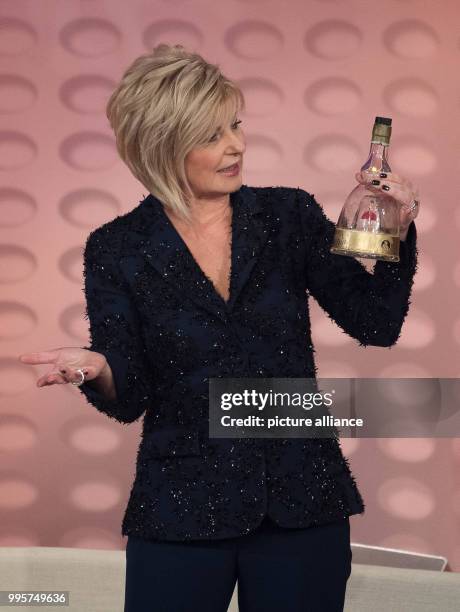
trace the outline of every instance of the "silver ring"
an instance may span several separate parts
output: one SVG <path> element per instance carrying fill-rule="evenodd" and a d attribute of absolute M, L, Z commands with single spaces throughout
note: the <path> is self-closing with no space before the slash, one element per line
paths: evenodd
<path fill-rule="evenodd" d="M 71 381 L 71 384 L 76 386 L 80 386 L 84 383 L 85 379 L 85 375 L 82 369 L 77 369 L 76 372 L 80 374 L 81 378 L 81 380 L 79 381 Z"/>
<path fill-rule="evenodd" d="M 416 209 L 419 204 L 419 201 L 415 199 L 414 199 L 411 205 L 411 206 L 408 210 L 409 213 L 411 213 Z"/>

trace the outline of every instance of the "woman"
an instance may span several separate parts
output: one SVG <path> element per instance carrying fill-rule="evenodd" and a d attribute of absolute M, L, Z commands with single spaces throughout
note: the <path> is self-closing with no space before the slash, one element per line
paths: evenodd
<path fill-rule="evenodd" d="M 49 363 L 53 368 L 36 382 L 40 386 L 72 382 L 98 410 L 124 424 L 144 416 L 142 438 L 137 459 L 136 475 L 122 525 L 122 535 L 128 535 L 125 612 L 196 610 L 214 612 L 227 610 L 237 579 L 240 612 L 317 610 L 323 612 L 342 610 L 351 564 L 349 515 L 364 512 L 364 504 L 337 439 L 218 439 L 209 437 L 208 390 L 209 378 L 310 377 L 316 376 L 307 299 L 310 293 L 334 321 L 361 344 L 388 347 L 397 342 L 406 313 L 417 260 L 414 197 L 410 182 L 390 173 L 376 190 L 386 185 L 401 204 L 401 243 L 399 264 L 378 262 L 372 275 L 356 259 L 329 254 L 334 228 L 311 193 L 288 187 L 254 188 L 242 184 L 242 167 L 246 145 L 238 114 L 245 106 L 240 89 L 197 54 L 163 44 L 133 62 L 108 103 L 108 117 L 115 132 L 119 154 L 150 193 L 136 208 L 91 232 L 84 253 L 85 288 L 92 346 L 58 349 L 21 356 L 24 363 Z M 224 170 L 237 164 L 235 172 Z"/>

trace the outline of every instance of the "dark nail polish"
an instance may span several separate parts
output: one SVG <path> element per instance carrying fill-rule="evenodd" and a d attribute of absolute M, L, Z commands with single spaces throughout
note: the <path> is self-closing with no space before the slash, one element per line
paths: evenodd
<path fill-rule="evenodd" d="M 390 189 L 391 188 L 387 185 L 386 184 L 382 185 L 382 189 L 386 191 L 389 191 Z"/>
<path fill-rule="evenodd" d="M 64 373 L 65 375 L 66 371 L 65 369 L 61 369 L 60 371 L 63 375 Z"/>
<path fill-rule="evenodd" d="M 373 181 L 372 179 L 372 184 L 375 185 L 379 185 L 380 183 L 380 181 L 375 179 Z"/>
<path fill-rule="evenodd" d="M 380 178 L 387 178 L 387 174 L 385 173 L 380 173 Z"/>

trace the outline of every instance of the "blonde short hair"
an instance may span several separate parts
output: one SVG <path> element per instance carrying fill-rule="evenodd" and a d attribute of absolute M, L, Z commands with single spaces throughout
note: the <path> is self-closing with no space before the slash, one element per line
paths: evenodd
<path fill-rule="evenodd" d="M 218 66 L 207 62 L 199 53 L 186 51 L 182 45 L 159 44 L 150 53 L 137 57 L 127 69 L 108 102 L 106 112 L 111 126 L 115 133 L 117 149 L 120 156 L 138 180 L 167 207 L 186 220 L 190 219 L 188 202 L 192 194 L 185 172 L 185 157 L 193 148 L 206 145 L 219 126 L 224 125 L 237 113 L 245 108 L 243 93 L 235 83 L 223 75 Z"/>

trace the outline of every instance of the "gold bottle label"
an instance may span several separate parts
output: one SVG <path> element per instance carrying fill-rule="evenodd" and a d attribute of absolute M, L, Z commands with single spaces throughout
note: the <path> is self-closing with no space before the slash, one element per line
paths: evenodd
<path fill-rule="evenodd" d="M 336 227 L 331 252 L 337 254 L 372 258 L 395 262 L 399 262 L 399 250 L 400 238 L 399 236 L 386 233 L 375 233 L 364 231 L 341 228 Z"/>

